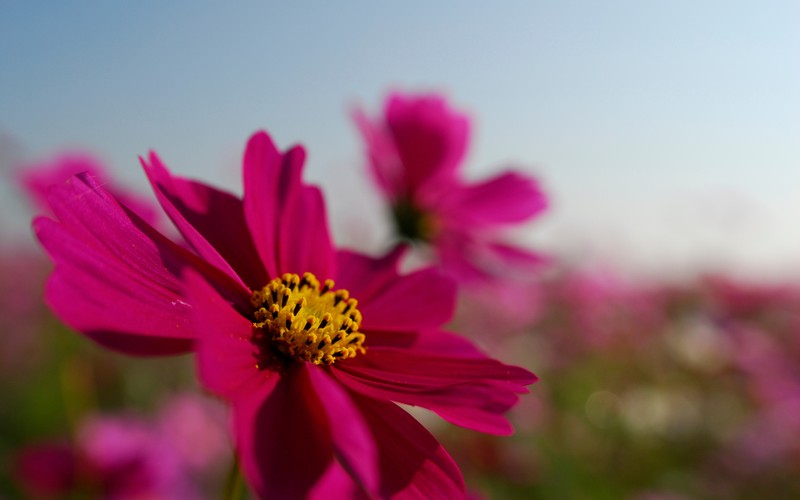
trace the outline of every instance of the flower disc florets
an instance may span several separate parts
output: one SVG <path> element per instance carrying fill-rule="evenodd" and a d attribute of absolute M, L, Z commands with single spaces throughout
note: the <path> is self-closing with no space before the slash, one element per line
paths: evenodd
<path fill-rule="evenodd" d="M 436 229 L 433 216 L 415 204 L 412 200 L 406 199 L 400 199 L 395 201 L 392 207 L 392 213 L 399 236 L 411 241 L 430 241 L 434 235 Z"/>
<path fill-rule="evenodd" d="M 338 360 L 351 358 L 366 351 L 363 345 L 366 336 L 358 331 L 363 317 L 357 308 L 357 299 L 350 298 L 347 290 L 333 290 L 334 282 L 328 278 L 321 286 L 314 274 L 306 272 L 301 277 L 296 274 L 286 274 L 269 282 L 266 286 L 252 293 L 251 302 L 256 308 L 253 325 L 259 329 L 252 340 L 260 348 L 259 368 L 264 368 L 263 364 L 270 354 L 279 354 L 294 360 L 311 362 L 315 364 L 331 364 Z"/>

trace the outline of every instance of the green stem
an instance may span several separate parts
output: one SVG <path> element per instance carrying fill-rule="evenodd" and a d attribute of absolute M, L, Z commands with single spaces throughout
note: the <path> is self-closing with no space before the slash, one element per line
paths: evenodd
<path fill-rule="evenodd" d="M 243 500 L 245 497 L 246 490 L 238 458 L 234 453 L 234 456 L 228 475 L 226 482 L 224 498 L 226 500 Z"/>

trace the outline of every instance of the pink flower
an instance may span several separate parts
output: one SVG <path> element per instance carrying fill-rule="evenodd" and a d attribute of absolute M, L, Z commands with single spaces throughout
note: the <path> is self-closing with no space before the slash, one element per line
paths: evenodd
<path fill-rule="evenodd" d="M 41 299 L 41 286 L 50 266 L 45 256 L 37 253 L 32 253 L 27 245 L 19 248 L 0 246 L 0 333 L 0 377 L 6 380 L 23 380 L 26 373 L 30 373 L 42 358 L 44 343 L 44 334 L 49 316 Z"/>
<path fill-rule="evenodd" d="M 51 497 L 71 491 L 76 485 L 79 470 L 77 457 L 72 447 L 67 443 L 53 442 L 51 443 L 40 443 L 26 447 L 19 452 L 16 457 L 14 476 L 29 497 Z"/>
<path fill-rule="evenodd" d="M 502 277 L 507 279 L 510 271 L 517 275 L 539 267 L 546 260 L 542 256 L 503 242 L 497 231 L 524 222 L 540 214 L 547 206 L 546 197 L 535 180 L 521 173 L 509 171 L 480 183 L 468 183 L 461 179 L 458 170 L 464 158 L 468 144 L 470 123 L 466 116 L 450 108 L 443 97 L 435 95 L 411 96 L 392 94 L 386 102 L 383 120 L 374 122 L 357 112 L 355 119 L 366 142 L 372 175 L 390 205 L 398 236 L 411 241 L 429 243 L 435 251 L 443 269 L 461 282 L 486 282 Z"/>
<path fill-rule="evenodd" d="M 38 237 L 57 265 L 45 291 L 49 304 L 65 322 L 103 345 L 131 354 L 154 355 L 197 351 L 198 376 L 205 387 L 232 403 L 237 453 L 248 481 L 259 495 L 277 498 L 350 496 L 358 492 L 373 496 L 463 497 L 465 488 L 459 470 L 442 446 L 395 402 L 427 407 L 451 422 L 487 433 L 508 434 L 513 430 L 503 415 L 536 378 L 528 371 L 489 359 L 466 341 L 439 329 L 453 314 L 455 287 L 431 268 L 402 276 L 396 272 L 402 249 L 378 259 L 332 248 L 321 191 L 300 181 L 305 153 L 299 146 L 281 154 L 263 131 L 250 138 L 244 157 L 244 199 L 170 174 L 154 153 L 143 163 L 160 203 L 195 252 L 188 252 L 165 238 L 111 196 L 89 176 L 80 175 L 51 191 L 50 202 L 58 221 L 40 217 L 34 223 Z"/>
<path fill-rule="evenodd" d="M 35 497 L 64 497 L 76 492 L 91 493 L 99 497 L 115 499 L 165 498 L 204 498 L 199 489 L 199 476 L 206 476 L 220 465 L 220 459 L 225 457 L 225 451 L 217 444 L 220 439 L 225 440 L 225 432 L 219 408 L 206 400 L 190 396 L 183 396 L 166 406 L 155 423 L 133 416 L 95 416 L 81 423 L 74 443 L 43 443 L 26 447 L 18 455 L 15 476 L 28 495 Z M 184 437 L 179 431 L 181 427 L 201 431 L 193 436 L 194 446 L 204 458 L 201 462 L 186 452 Z M 185 417 L 179 428 L 173 420 L 177 412 Z"/>

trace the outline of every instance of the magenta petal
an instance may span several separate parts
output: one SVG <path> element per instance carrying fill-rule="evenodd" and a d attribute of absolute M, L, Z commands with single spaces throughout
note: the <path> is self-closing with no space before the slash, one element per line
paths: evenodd
<path fill-rule="evenodd" d="M 453 189 L 445 195 L 437 207 L 446 217 L 456 219 L 462 224 L 488 225 L 518 223 L 533 217 L 546 209 L 548 204 L 547 197 L 534 178 L 515 172 L 507 172 L 486 181 Z"/>
<path fill-rule="evenodd" d="M 119 351 L 137 355 L 167 355 L 189 351 L 192 347 L 191 308 L 180 295 L 178 283 L 160 283 L 154 280 L 144 280 L 123 263 L 115 260 L 78 240 L 60 225 L 48 219 L 40 218 L 34 224 L 38 238 L 56 263 L 56 268 L 46 283 L 45 296 L 48 305 L 62 321 L 101 344 Z"/>
<path fill-rule="evenodd" d="M 172 176 L 156 155 L 151 153 L 149 163 L 142 159 L 142 164 L 161 205 L 186 239 L 201 257 L 239 282 L 243 281 L 251 288 L 259 288 L 268 281 L 264 268 L 256 251 L 246 224 L 241 200 L 232 195 L 198 182 Z"/>
<path fill-rule="evenodd" d="M 368 333 L 366 346 L 387 347 L 395 347 L 412 349 L 416 352 L 426 352 L 432 354 L 446 353 L 450 356 L 473 358 L 486 358 L 486 354 L 481 351 L 470 341 L 459 335 L 436 329 L 411 332 L 386 332 L 372 331 Z"/>
<path fill-rule="evenodd" d="M 284 157 L 266 132 L 258 132 L 251 137 L 244 154 L 244 214 L 254 242 L 269 276 L 279 275 L 277 250 L 279 242 L 281 215 L 284 205 L 291 194 L 300 189 L 300 180 L 305 152 L 297 147 Z M 284 160 L 289 160 L 285 165 Z"/>
<path fill-rule="evenodd" d="M 513 428 L 504 415 L 518 400 L 518 396 L 504 387 L 496 387 L 490 382 L 467 382 L 439 387 L 425 387 L 418 385 L 408 385 L 388 379 L 382 379 L 372 376 L 363 376 L 356 371 L 349 373 L 345 370 L 335 372 L 338 379 L 349 388 L 363 395 L 380 400 L 388 400 L 429 409 L 435 412 L 448 421 L 456 425 L 494 435 L 509 435 L 513 433 Z"/>
<path fill-rule="evenodd" d="M 431 267 L 403 276 L 398 276 L 385 287 L 366 300 L 359 296 L 352 294 L 359 302 L 359 309 L 363 315 L 362 330 L 399 331 L 437 327 L 451 319 L 455 308 L 456 290 L 455 283 Z"/>
<path fill-rule="evenodd" d="M 407 188 L 412 193 L 429 186 L 440 180 L 450 179 L 461 162 L 465 154 L 469 135 L 469 121 L 467 117 L 448 108 L 446 101 L 442 97 L 435 95 L 413 97 L 394 94 L 388 98 L 385 112 L 388 127 L 394 140 L 395 146 L 405 171 Z"/>
<path fill-rule="evenodd" d="M 279 268 L 280 273 L 290 272 L 300 275 L 305 272 L 311 272 L 320 279 L 332 278 L 335 265 L 335 255 L 328 229 L 325 206 L 321 191 L 317 187 L 303 186 L 287 201 L 283 211 L 280 231 Z"/>
<path fill-rule="evenodd" d="M 40 241 L 55 262 L 55 269 L 49 280 L 46 295 L 47 301 L 59 317 L 69 325 L 105 345 L 132 354 L 172 354 L 190 349 L 194 335 L 191 325 L 192 308 L 184 299 L 180 274 L 189 266 L 198 268 L 226 297 L 239 303 L 248 299 L 248 294 L 223 274 L 167 239 L 114 199 L 90 176 L 82 174 L 61 185 L 52 187 L 49 200 L 58 222 L 45 218 L 34 220 L 34 228 Z"/>
<path fill-rule="evenodd" d="M 302 184 L 301 177 L 305 153 L 302 148 L 296 147 L 281 155 L 266 132 L 259 132 L 250 139 L 245 153 L 244 166 L 244 208 L 246 221 L 256 247 L 269 276 L 276 276 L 286 272 L 299 273 L 309 271 L 324 279 L 332 276 L 334 255 L 327 227 L 327 220 L 321 194 L 317 189 Z"/>
<path fill-rule="evenodd" d="M 503 282 L 518 282 L 524 277 L 539 270 L 551 260 L 547 257 L 512 245 L 475 238 L 473 235 L 461 232 L 451 231 L 440 235 L 435 243 L 443 271 L 449 276 L 456 278 L 461 283 L 495 283 L 501 286 Z"/>
<path fill-rule="evenodd" d="M 465 498 L 465 490 L 463 478 L 457 466 L 445 450 L 427 430 L 403 410 L 392 403 L 379 401 L 354 395 L 354 399 L 370 427 L 379 450 L 380 484 L 379 496 L 383 498 L 407 498 L 446 499 Z"/>
<path fill-rule="evenodd" d="M 266 132 L 258 132 L 252 136 L 247 145 L 244 158 L 244 209 L 246 221 L 254 242 L 268 275 L 276 276 L 278 267 L 277 242 L 279 218 L 279 208 L 284 200 L 289 188 L 295 188 L 299 181 L 300 169 L 282 168 L 283 158 Z"/>
<path fill-rule="evenodd" d="M 326 471 L 309 494 L 309 500 L 349 500 L 366 496 L 362 489 L 357 485 L 351 476 L 338 461 L 332 461 Z"/>
<path fill-rule="evenodd" d="M 21 451 L 16 458 L 16 463 L 12 475 L 22 486 L 30 497 L 37 498 L 55 498 L 61 496 L 67 496 L 73 487 L 78 477 L 78 468 L 79 458 L 72 446 L 66 443 L 54 443 L 29 446 Z"/>
<path fill-rule="evenodd" d="M 33 222 L 37 236 L 57 265 L 49 280 L 46 295 L 47 301 L 59 317 L 69 325 L 108 346 L 134 354 L 170 354 L 190 349 L 193 335 L 190 322 L 191 308 L 183 299 L 179 274 L 188 264 L 190 255 L 161 236 L 135 215 L 125 210 L 88 176 L 79 176 L 51 190 L 50 202 L 60 223 L 41 217 Z"/>
<path fill-rule="evenodd" d="M 340 250 L 337 254 L 337 275 L 335 279 L 336 287 L 348 290 L 351 296 L 356 297 L 362 303 L 366 303 L 376 294 L 381 292 L 397 278 L 399 261 L 406 252 L 407 248 L 405 245 L 399 245 L 386 255 L 380 258 L 376 258 L 345 250 Z"/>
<path fill-rule="evenodd" d="M 377 452 L 374 441 L 364 420 L 343 388 L 321 369 L 308 365 L 308 369 L 312 384 L 321 401 L 330 422 L 346 422 L 346 431 L 333 432 L 332 436 L 335 453 L 338 460 L 356 481 L 358 485 L 372 497 L 377 490 L 378 479 L 377 460 Z"/>
<path fill-rule="evenodd" d="M 521 368 L 506 365 L 486 357 L 478 358 L 473 354 L 469 357 L 442 356 L 415 350 L 375 347 L 370 347 L 366 355 L 341 364 L 334 372 L 341 381 L 354 390 L 374 398 L 385 399 L 428 408 L 435 411 L 448 421 L 483 432 L 506 435 L 513 430 L 502 415 L 518 401 L 517 393 L 527 392 L 526 386 L 537 379 L 534 375 Z"/>
<path fill-rule="evenodd" d="M 548 257 L 538 253 L 528 251 L 522 248 L 512 245 L 496 242 L 486 244 L 486 250 L 488 254 L 487 260 L 495 260 L 497 267 L 501 266 L 506 269 L 538 269 L 550 262 Z"/>
<path fill-rule="evenodd" d="M 444 273 L 458 280 L 460 284 L 491 281 L 494 277 L 490 271 L 482 268 L 480 260 L 475 254 L 476 242 L 468 235 L 460 232 L 452 231 L 440 235 L 434 242 L 440 261 L 440 266 Z"/>
<path fill-rule="evenodd" d="M 234 414 L 237 448 L 245 475 L 256 493 L 262 498 L 299 499 L 307 496 L 330 465 L 334 456 L 330 424 L 327 420 L 325 410 L 314 392 L 306 367 L 302 365 L 295 365 L 280 375 L 273 375 L 270 379 L 275 387 L 265 387 L 248 397 L 240 399 L 234 406 Z"/>
<path fill-rule="evenodd" d="M 47 200 L 50 186 L 64 183 L 71 177 L 78 174 L 85 173 L 96 179 L 111 192 L 113 196 L 144 220 L 151 224 L 158 220 L 155 204 L 150 200 L 133 193 L 122 191 L 114 186 L 104 165 L 91 155 L 85 152 L 72 152 L 61 155 L 49 162 L 25 167 L 19 172 L 19 180 L 27 194 L 38 207 L 47 211 L 49 207 Z"/>
<path fill-rule="evenodd" d="M 354 120 L 366 144 L 366 150 L 370 160 L 370 170 L 373 175 L 378 186 L 389 199 L 394 199 L 403 195 L 405 175 L 392 139 L 390 135 L 386 133 L 381 125 L 374 124 L 358 109 L 353 115 Z"/>
<path fill-rule="evenodd" d="M 198 274 L 187 270 L 185 277 L 188 299 L 194 308 L 194 327 L 197 338 L 196 344 L 198 373 L 201 383 L 209 390 L 229 400 L 236 400 L 240 395 L 251 392 L 270 377 L 271 372 L 261 371 L 255 366 L 255 348 L 250 341 L 253 327 L 252 322 L 246 319 L 228 303 Z"/>
<path fill-rule="evenodd" d="M 365 376 L 373 376 L 415 386 L 430 387 L 440 387 L 454 383 L 484 381 L 502 382 L 509 387 L 520 393 L 528 392 L 524 387 L 537 381 L 537 376 L 522 368 L 508 365 L 487 357 L 480 358 L 442 355 L 411 349 L 384 347 L 370 347 L 366 355 L 358 356 L 343 363 L 339 369 L 352 373 L 356 372 Z"/>
<path fill-rule="evenodd" d="M 98 178 L 105 182 L 104 178 L 106 174 L 104 166 L 94 157 L 86 153 L 66 153 L 49 162 L 26 166 L 18 172 L 19 181 L 29 198 L 42 210 L 49 210 L 47 199 L 50 186 L 63 183 L 73 176 L 85 172 L 93 177 Z"/>
<path fill-rule="evenodd" d="M 511 436 L 514 432 L 513 425 L 502 415 L 518 402 L 519 398 L 515 397 L 511 400 L 484 402 L 480 407 L 468 407 L 460 406 L 456 407 L 445 405 L 432 405 L 428 408 L 452 424 L 487 434 L 499 436 Z M 486 388 L 487 392 L 492 389 Z"/>

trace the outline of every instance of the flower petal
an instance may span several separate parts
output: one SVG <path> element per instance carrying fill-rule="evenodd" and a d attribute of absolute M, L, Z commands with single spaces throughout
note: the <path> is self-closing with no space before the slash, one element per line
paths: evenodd
<path fill-rule="evenodd" d="M 364 497 L 364 493 L 355 482 L 351 476 L 338 461 L 332 461 L 326 471 L 309 494 L 309 500 L 346 500 Z"/>
<path fill-rule="evenodd" d="M 256 247 L 269 276 L 277 276 L 285 272 L 302 273 L 306 271 L 314 272 L 320 278 L 332 277 L 334 256 L 328 231 L 326 217 L 321 195 L 317 189 L 302 184 L 301 177 L 305 153 L 302 148 L 296 147 L 281 155 L 266 132 L 259 132 L 252 137 L 247 146 L 244 161 L 244 209 L 246 221 Z M 309 241 L 313 241 L 313 246 L 308 248 Z"/>
<path fill-rule="evenodd" d="M 374 177 L 377 184 L 386 197 L 392 200 L 404 195 L 404 177 L 403 166 L 400 162 L 395 146 L 390 134 L 386 133 L 382 125 L 373 122 L 360 110 L 356 110 L 353 114 L 353 119 L 363 138 L 366 146 L 366 152 L 369 159 L 370 171 Z"/>
<path fill-rule="evenodd" d="M 366 303 L 376 294 L 381 292 L 398 277 L 398 266 L 400 260 L 409 248 L 405 245 L 397 245 L 394 249 L 383 257 L 377 258 L 345 250 L 337 251 L 337 275 L 335 279 L 336 287 L 347 289 L 352 297 L 357 297 L 360 302 Z"/>
<path fill-rule="evenodd" d="M 69 152 L 60 155 L 49 162 L 24 167 L 19 173 L 19 181 L 29 198 L 42 210 L 49 210 L 49 205 L 47 199 L 50 186 L 57 184 L 61 184 L 74 175 L 86 172 L 101 181 L 102 185 L 112 193 L 114 197 L 148 223 L 155 225 L 159 219 L 155 205 L 151 200 L 134 193 L 123 191 L 112 185 L 107 169 L 102 163 L 87 152 Z"/>
<path fill-rule="evenodd" d="M 457 280 L 461 284 L 472 284 L 490 281 L 495 278 L 489 271 L 482 268 L 480 263 L 474 254 L 474 248 L 476 244 L 471 236 L 459 231 L 447 231 L 439 235 L 434 242 L 440 263 L 440 267 L 445 274 Z"/>
<path fill-rule="evenodd" d="M 366 298 L 352 294 L 359 302 L 359 309 L 363 315 L 362 330 L 399 331 L 415 330 L 422 328 L 438 327 L 452 318 L 455 309 L 456 289 L 455 283 L 434 269 L 428 268 L 403 276 L 397 276 L 382 288 Z M 380 273 L 376 273 L 376 279 L 383 279 Z M 387 260 L 387 264 L 392 262 Z"/>
<path fill-rule="evenodd" d="M 258 132 L 251 137 L 247 145 L 244 157 L 244 170 L 243 174 L 244 186 L 244 209 L 246 221 L 256 247 L 269 276 L 276 276 L 278 272 L 277 238 L 280 219 L 280 209 L 290 189 L 295 189 L 299 183 L 301 166 L 295 163 L 284 166 L 284 159 L 266 132 Z M 302 150 L 294 155 L 303 156 Z"/>
<path fill-rule="evenodd" d="M 485 246 L 487 255 L 487 260 L 491 260 L 496 267 L 501 267 L 505 269 L 526 269 L 531 270 L 538 269 L 552 261 L 546 256 L 535 252 L 531 252 L 520 247 L 500 242 L 487 242 Z"/>
<path fill-rule="evenodd" d="M 450 422 L 483 432 L 504 435 L 512 433 L 512 427 L 502 415 L 518 401 L 517 393 L 527 392 L 525 386 L 537 380 L 534 375 L 521 368 L 506 365 L 487 357 L 444 356 L 415 350 L 380 347 L 369 347 L 367 354 L 336 366 L 335 375 L 347 386 L 370 397 L 395 401 L 431 409 Z"/>
<path fill-rule="evenodd" d="M 500 286 L 505 282 L 515 282 L 538 271 L 551 260 L 547 257 L 515 246 L 478 238 L 474 235 L 459 231 L 448 231 L 441 234 L 434 243 L 438 252 L 443 272 L 462 283 L 477 284 L 494 282 Z"/>
<path fill-rule="evenodd" d="M 182 299 L 182 289 L 178 275 L 188 262 L 179 248 L 165 239 L 155 237 L 158 233 L 147 234 L 141 230 L 148 226 L 132 213 L 127 212 L 90 177 L 73 177 L 67 184 L 51 189 L 51 204 L 60 222 L 40 217 L 34 221 L 34 229 L 40 241 L 56 263 L 56 268 L 48 281 L 46 298 L 50 306 L 63 321 L 105 345 L 134 354 L 159 354 L 162 347 L 168 354 L 190 348 L 192 335 L 190 324 L 191 307 Z M 130 335 L 143 336 L 141 346 L 132 345 Z M 115 342 L 114 333 L 120 333 L 119 344 Z"/>
<path fill-rule="evenodd" d="M 334 426 L 332 436 L 335 453 L 338 460 L 360 486 L 370 496 L 374 496 L 378 486 L 377 452 L 372 436 L 363 418 L 346 392 L 341 386 L 322 370 L 307 364 L 312 384 L 327 414 L 329 420 Z M 344 424 L 336 426 L 340 422 Z"/>
<path fill-rule="evenodd" d="M 465 490 L 463 478 L 456 464 L 442 446 L 427 430 L 403 410 L 392 403 L 371 399 L 353 394 L 353 398 L 373 433 L 374 438 L 379 450 L 380 484 L 379 496 L 383 498 L 465 498 Z"/>
<path fill-rule="evenodd" d="M 330 465 L 334 456 L 330 425 L 325 416 L 325 410 L 315 394 L 306 368 L 302 365 L 293 365 L 286 372 L 271 376 L 266 384 L 254 394 L 238 400 L 234 407 L 234 419 L 237 447 L 244 473 L 257 495 L 263 498 L 305 498 Z"/>
<path fill-rule="evenodd" d="M 433 354 L 445 353 L 449 356 L 480 358 L 485 358 L 486 354 L 481 351 L 470 341 L 459 335 L 436 329 L 407 332 L 395 331 L 391 332 L 369 331 L 366 343 L 368 347 L 374 346 L 381 347 L 394 347 L 412 349 L 416 352 L 427 352 Z"/>
<path fill-rule="evenodd" d="M 149 162 L 141 158 L 142 164 L 160 204 L 181 233 L 201 257 L 236 280 L 248 286 L 252 289 L 258 288 L 268 281 L 264 267 L 256 250 L 245 221 L 242 201 L 230 194 L 198 182 L 174 176 L 166 168 L 155 153 L 150 153 Z"/>
<path fill-rule="evenodd" d="M 17 454 L 11 477 L 18 481 L 30 498 L 55 498 L 69 493 L 77 482 L 79 458 L 72 446 L 66 443 L 43 443 L 25 447 Z"/>
<path fill-rule="evenodd" d="M 516 223 L 532 218 L 546 209 L 548 204 L 547 197 L 535 179 L 518 172 L 506 172 L 483 182 L 453 188 L 441 198 L 437 206 L 437 212 L 451 220 L 457 220 L 460 225 L 492 225 Z"/>
<path fill-rule="evenodd" d="M 311 272 L 320 279 L 326 279 L 334 276 L 335 254 L 328 230 L 325 206 L 321 191 L 317 187 L 304 186 L 287 200 L 284 208 L 279 241 L 279 270 L 280 274 L 288 272 L 301 275 L 305 272 Z"/>
<path fill-rule="evenodd" d="M 240 395 L 252 392 L 270 376 L 271 372 L 261 371 L 255 366 L 255 349 L 250 341 L 253 327 L 252 323 L 238 312 L 226 301 L 197 273 L 190 270 L 184 274 L 187 299 L 194 307 L 193 324 L 197 339 L 196 344 L 198 376 L 203 386 L 213 393 L 232 401 L 236 400 Z"/>
<path fill-rule="evenodd" d="M 384 347 L 370 347 L 366 355 L 358 356 L 337 365 L 342 370 L 352 373 L 358 373 L 368 377 L 386 378 L 387 381 L 402 382 L 409 386 L 428 387 L 442 387 L 455 383 L 489 381 L 500 382 L 516 392 L 526 393 L 525 386 L 532 384 L 537 380 L 536 376 L 523 368 L 507 365 L 485 356 L 481 358 L 473 357 L 443 355 L 411 349 Z"/>
<path fill-rule="evenodd" d="M 387 100 L 385 113 L 388 129 L 392 135 L 399 158 L 404 168 L 406 188 L 410 194 L 429 187 L 441 180 L 450 180 L 464 157 L 468 141 L 470 124 L 467 117 L 449 108 L 445 99 L 439 95 L 409 96 L 394 94 Z"/>

